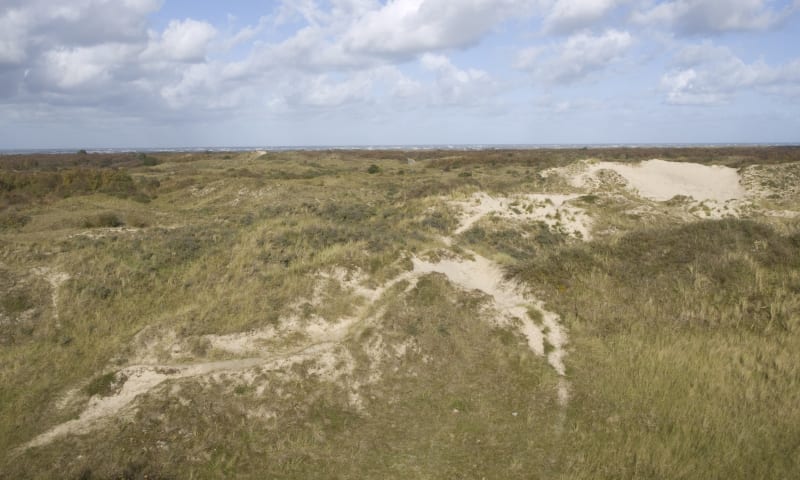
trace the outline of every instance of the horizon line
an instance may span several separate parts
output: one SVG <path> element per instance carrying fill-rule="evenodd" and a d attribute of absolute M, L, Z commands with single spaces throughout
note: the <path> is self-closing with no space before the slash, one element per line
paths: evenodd
<path fill-rule="evenodd" d="M 434 144 L 350 144 L 328 145 L 321 144 L 301 145 L 266 145 L 212 146 L 116 147 L 40 147 L 0 148 L 0 155 L 27 154 L 66 154 L 84 151 L 88 153 L 183 152 L 213 152 L 280 151 L 366 150 L 501 150 L 514 149 L 518 150 L 588 148 L 635 148 L 648 147 L 652 148 L 731 147 L 800 147 L 800 142 L 629 142 L 610 142 L 606 143 L 487 143 L 465 144 L 450 143 Z"/>

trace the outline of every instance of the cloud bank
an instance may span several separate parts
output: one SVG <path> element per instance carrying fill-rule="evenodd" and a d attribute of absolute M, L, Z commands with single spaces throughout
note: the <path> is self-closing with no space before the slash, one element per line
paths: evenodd
<path fill-rule="evenodd" d="M 360 125 L 366 118 L 389 123 L 401 111 L 403 119 L 454 118 L 526 120 L 543 102 L 603 109 L 610 94 L 624 95 L 631 109 L 735 107 L 754 95 L 769 103 L 796 105 L 800 85 L 800 43 L 796 1 L 738 0 L 392 0 L 320 0 L 286 1 L 236 17 L 219 5 L 168 17 L 162 0 L 7 0 L 0 9 L 0 124 L 8 132 L 0 141 L 10 143 L 16 126 L 51 125 L 54 132 L 92 117 L 177 128 L 238 117 L 275 123 L 282 119 L 313 119 L 324 113 Z M 774 47 L 784 39 L 781 54 Z M 571 108 L 555 108 L 561 114 Z"/>

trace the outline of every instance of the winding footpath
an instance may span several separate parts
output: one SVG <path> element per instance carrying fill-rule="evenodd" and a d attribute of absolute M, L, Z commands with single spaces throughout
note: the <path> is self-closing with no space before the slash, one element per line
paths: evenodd
<path fill-rule="evenodd" d="M 375 289 L 369 289 L 358 284 L 350 285 L 356 294 L 368 300 L 356 315 L 321 329 L 317 326 L 306 345 L 295 350 L 280 352 L 256 352 L 264 355 L 231 360 L 188 364 L 134 365 L 122 369 L 117 375 L 124 382 L 115 394 L 103 397 L 93 396 L 79 417 L 56 426 L 35 438 L 22 448 L 27 448 L 45 445 L 64 435 L 86 433 L 103 425 L 106 420 L 118 415 L 134 404 L 138 396 L 149 392 L 166 381 L 202 376 L 223 372 L 240 372 L 254 368 L 283 369 L 301 361 L 312 360 L 333 351 L 351 336 L 357 324 L 367 321 L 370 308 L 392 286 L 404 280 L 411 282 L 411 289 L 423 275 L 437 273 L 445 275 L 449 281 L 460 288 L 471 291 L 477 290 L 491 297 L 496 315 L 494 321 L 499 325 L 518 327 L 527 340 L 528 347 L 537 355 L 545 357 L 560 378 L 557 393 L 558 402 L 563 408 L 569 401 L 569 384 L 565 377 L 564 357 L 567 337 L 557 315 L 544 309 L 542 302 L 526 295 L 520 285 L 505 279 L 499 264 L 468 250 L 465 255 L 472 258 L 445 259 L 435 262 L 412 258 L 413 269 L 398 276 Z M 538 323 L 529 315 L 532 308 L 541 311 Z M 447 245 L 452 245 L 453 239 L 443 236 L 442 241 Z M 469 216 L 464 222 L 476 222 L 475 216 Z"/>

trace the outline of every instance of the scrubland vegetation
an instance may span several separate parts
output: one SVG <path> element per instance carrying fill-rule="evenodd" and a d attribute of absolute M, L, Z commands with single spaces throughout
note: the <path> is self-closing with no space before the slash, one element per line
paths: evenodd
<path fill-rule="evenodd" d="M 800 215 L 795 179 L 800 178 L 800 148 L 777 148 L 481 151 L 220 153 L 127 155 L 106 159 L 98 154 L 0 157 L 0 478 L 474 478 L 478 479 L 549 478 L 795 478 L 800 470 Z M 656 203 L 613 185 L 589 192 L 546 172 L 585 159 L 630 162 L 652 158 L 728 166 L 752 173 L 747 207 L 715 220 L 695 217 L 684 198 Z M 496 324 L 487 295 L 459 288 L 438 272 L 391 283 L 411 268 L 411 258 L 469 257 L 474 252 L 492 260 L 558 317 L 568 333 L 566 368 L 570 401 L 558 401 L 559 376 L 513 326 Z M 536 193 L 576 194 L 570 205 L 592 217 L 592 238 L 578 238 L 541 221 L 512 221 L 490 213 L 456 236 L 461 213 L 451 200 L 464 201 L 477 191 L 496 196 Z M 30 443 L 57 426 L 78 419 L 92 405 L 125 391 L 140 364 L 165 378 L 115 413 L 39 443 Z M 345 320 L 354 319 L 342 336 L 314 337 Z M 211 373 L 177 374 L 205 364 Z M 234 339 L 250 349 L 224 347 Z M 526 206 L 511 204 L 522 216 Z"/>

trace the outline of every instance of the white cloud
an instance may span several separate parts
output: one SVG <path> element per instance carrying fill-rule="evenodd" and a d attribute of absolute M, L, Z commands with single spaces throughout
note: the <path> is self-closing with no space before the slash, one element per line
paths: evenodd
<path fill-rule="evenodd" d="M 571 114 L 577 112 L 585 112 L 596 111 L 609 108 L 603 101 L 592 98 L 571 98 L 567 99 L 555 98 L 548 96 L 544 96 L 535 100 L 534 104 L 536 108 L 548 115 L 554 115 Z"/>
<path fill-rule="evenodd" d="M 373 80 L 368 74 L 358 74 L 343 81 L 331 81 L 328 75 L 319 75 L 303 86 L 300 102 L 305 106 L 316 107 L 337 107 L 349 103 L 364 101 L 369 98 L 372 92 Z"/>
<path fill-rule="evenodd" d="M 406 57 L 424 53 L 456 48 L 463 48 L 477 43 L 497 24 L 514 16 L 524 15 L 529 12 L 532 5 L 531 0 L 463 0 L 456 2 L 448 0 L 389 0 L 386 4 L 365 14 L 349 27 L 342 40 L 345 49 L 353 52 Z"/>
<path fill-rule="evenodd" d="M 267 16 L 261 16 L 256 25 L 248 25 L 240 29 L 224 41 L 225 48 L 230 49 L 240 44 L 251 41 L 254 38 L 266 28 L 272 19 Z"/>
<path fill-rule="evenodd" d="M 442 104 L 458 106 L 465 106 L 485 104 L 487 99 L 491 98 L 496 87 L 489 74 L 483 70 L 475 69 L 459 69 L 446 56 L 438 54 L 424 54 L 420 61 L 423 67 L 436 74 L 436 89 L 430 94 L 433 104 Z"/>
<path fill-rule="evenodd" d="M 52 85 L 62 90 L 102 86 L 110 81 L 115 70 L 136 54 L 137 48 L 123 44 L 107 44 L 91 47 L 57 48 L 46 52 L 43 56 L 40 73 L 44 75 L 47 84 Z"/>
<path fill-rule="evenodd" d="M 28 19 L 24 13 L 18 10 L 10 9 L 0 16 L 0 65 L 7 64 L 17 64 L 23 61 L 26 57 L 25 32 L 27 28 Z"/>
<path fill-rule="evenodd" d="M 726 100 L 727 94 L 716 87 L 710 86 L 705 78 L 699 78 L 697 71 L 692 68 L 667 73 L 662 78 L 662 86 L 667 92 L 667 103 L 675 105 L 710 105 L 722 103 Z"/>
<path fill-rule="evenodd" d="M 208 23 L 191 19 L 180 21 L 171 21 L 158 40 L 149 46 L 145 55 L 149 57 L 162 58 L 180 62 L 201 62 L 205 60 L 210 42 L 217 34 L 216 29 Z"/>
<path fill-rule="evenodd" d="M 600 20 L 612 10 L 621 4 L 629 2 L 626 0 L 556 0 L 550 12 L 544 19 L 544 29 L 548 32 L 563 32 L 574 31 L 578 29 L 591 26 Z"/>
<path fill-rule="evenodd" d="M 22 9 L 33 18 L 31 33 L 34 37 L 53 39 L 63 44 L 84 46 L 108 42 L 138 41 L 146 30 L 149 14 L 158 10 L 163 2 L 159 0 L 125 0 L 121 1 L 109 0 L 31 0 L 25 2 Z"/>
<path fill-rule="evenodd" d="M 426 93 L 421 84 L 407 76 L 394 66 L 378 66 L 343 75 L 331 74 L 309 74 L 296 72 L 276 77 L 270 97 L 267 101 L 267 108 L 283 113 L 308 110 L 332 110 L 360 105 L 368 105 L 371 110 L 386 107 L 393 111 L 400 107 L 394 101 L 402 101 L 405 107 L 423 104 Z"/>
<path fill-rule="evenodd" d="M 12 0 L 5 0 L 0 8 L 0 65 L 19 64 L 27 59 L 31 60 L 44 52 L 57 48 L 88 47 L 105 43 L 117 43 L 136 42 L 146 34 L 147 15 L 158 9 L 162 2 L 151 0 L 128 0 L 120 2 L 109 0 L 28 0 L 24 1 Z"/>
<path fill-rule="evenodd" d="M 448 111 L 514 114 L 530 104 L 531 91 L 525 81 L 530 77 L 544 85 L 568 85 L 614 70 L 614 66 L 637 67 L 627 60 L 636 42 L 637 52 L 648 53 L 650 37 L 636 33 L 655 24 L 665 25 L 660 38 L 672 38 L 672 31 L 704 33 L 731 30 L 770 28 L 785 12 L 767 0 L 407 0 L 279 0 L 241 26 L 232 17 L 207 20 L 158 18 L 167 25 L 155 30 L 152 14 L 160 8 L 162 0 L 0 0 L 0 108 L 17 112 L 56 111 L 63 118 L 75 118 L 80 108 L 96 109 L 98 113 L 170 121 L 288 114 L 300 119 L 327 112 L 342 112 L 341 118 L 397 118 L 396 112 L 435 114 Z M 723 47 L 703 43 L 680 51 L 660 84 L 667 102 L 678 104 L 711 104 L 734 100 L 741 91 L 800 96 L 800 62 L 777 65 L 743 62 Z M 612 101 L 593 107 L 591 84 L 555 90 L 560 97 L 520 115 L 566 113 L 587 109 L 606 110 Z M 521 49 L 511 61 L 519 73 L 508 75 L 502 66 L 514 46 L 533 39 L 536 45 Z M 767 45 L 753 41 L 748 52 Z"/>
<path fill-rule="evenodd" d="M 704 34 L 731 31 L 760 30 L 771 28 L 785 18 L 792 11 L 788 7 L 779 11 L 771 7 L 771 2 L 767 0 L 672 0 L 656 4 L 650 8 L 641 9 L 633 15 L 634 22 L 654 26 L 667 26 L 688 34 Z"/>
<path fill-rule="evenodd" d="M 771 94 L 794 96 L 800 93 L 800 60 L 795 60 L 784 65 L 772 66 L 761 61 L 747 64 L 732 53 L 728 48 L 706 43 L 685 48 L 676 56 L 676 67 L 661 78 L 661 86 L 666 95 L 667 103 L 678 105 L 710 105 L 730 102 L 737 93 L 756 90 Z"/>
<path fill-rule="evenodd" d="M 182 69 L 180 77 L 174 82 L 163 84 L 158 93 L 170 109 L 177 110 L 191 108 L 207 111 L 229 110 L 240 107 L 253 99 L 254 95 L 251 88 L 246 85 L 242 86 L 229 82 L 224 66 L 216 63 L 200 63 L 189 65 Z"/>
<path fill-rule="evenodd" d="M 633 44 L 633 39 L 629 32 L 610 29 L 599 35 L 594 35 L 584 32 L 572 35 L 561 45 L 547 50 L 550 55 L 537 62 L 540 54 L 534 50 L 528 49 L 523 50 L 518 56 L 516 64 L 520 69 L 531 71 L 539 79 L 552 84 L 565 84 L 577 82 L 621 59 Z"/>
<path fill-rule="evenodd" d="M 538 61 L 546 50 L 544 47 L 538 46 L 534 46 L 526 48 L 519 51 L 514 62 L 514 68 L 521 70 L 533 70 L 536 66 Z"/>

